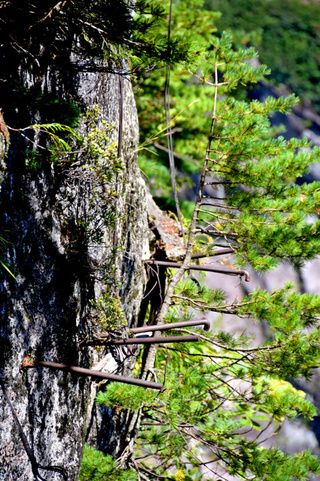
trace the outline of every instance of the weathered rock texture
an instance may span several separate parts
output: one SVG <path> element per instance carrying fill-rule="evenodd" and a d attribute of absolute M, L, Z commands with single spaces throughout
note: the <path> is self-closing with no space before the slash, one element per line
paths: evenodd
<path fill-rule="evenodd" d="M 1 268 L 0 295 L 0 328 L 1 332 L 0 371 L 7 392 L 37 460 L 42 466 L 57 465 L 65 467 L 70 480 L 77 481 L 88 418 L 88 405 L 91 399 L 91 381 L 73 374 L 41 368 L 21 370 L 24 355 L 31 354 L 40 359 L 87 367 L 97 358 L 92 349 L 79 347 L 79 342 L 90 334 L 91 325 L 88 316 L 91 300 L 99 297 L 104 286 L 104 271 L 108 273 L 110 285 L 113 274 L 109 267 L 115 266 L 119 284 L 118 291 L 129 325 L 135 324 L 144 289 L 145 275 L 141 259 L 147 248 L 148 230 L 145 187 L 136 164 L 135 150 L 138 140 L 137 115 L 130 82 L 124 78 L 122 155 L 124 170 L 118 177 L 117 225 L 116 254 L 114 250 L 113 227 L 107 223 L 100 225 L 101 202 L 109 202 L 105 195 L 100 198 L 100 186 L 94 189 L 84 174 L 79 176 L 77 166 L 61 167 L 49 162 L 38 172 L 31 172 L 22 167 L 24 159 L 16 155 L 15 147 L 19 140 L 18 133 L 12 138 L 7 167 L 0 194 L 0 232 L 10 239 L 11 244 L 0 254 L 14 269 L 16 280 Z M 30 462 L 23 447 L 12 413 L 0 388 L 0 469 L 4 479 L 12 481 L 30 481 L 34 479 Z M 118 75 L 99 73 L 80 73 L 76 79 L 78 101 L 85 108 L 97 104 L 103 117 L 115 126 L 113 135 L 116 140 L 119 122 L 119 79 Z M 42 471 L 41 475 L 48 481 L 62 478 L 56 473 Z M 102 236 L 99 241 L 95 238 L 93 230 L 99 220 Z M 35 79 L 22 72 L 29 86 L 44 79 Z M 54 89 L 49 82 L 44 90 Z M 87 231 L 82 227 L 87 222 Z"/>

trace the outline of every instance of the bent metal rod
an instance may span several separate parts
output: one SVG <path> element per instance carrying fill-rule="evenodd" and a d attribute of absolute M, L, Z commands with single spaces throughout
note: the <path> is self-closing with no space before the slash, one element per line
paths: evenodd
<path fill-rule="evenodd" d="M 103 333 L 103 337 L 101 339 L 91 340 L 85 340 L 81 342 L 81 346 L 109 345 L 128 345 L 132 344 L 136 345 L 141 344 L 159 344 L 179 342 L 200 342 L 200 335 L 180 336 L 156 337 L 148 337 L 121 339 L 117 339 L 109 338 L 107 333 Z"/>
<path fill-rule="evenodd" d="M 186 270 L 193 270 L 206 271 L 211 272 L 220 273 L 233 276 L 245 276 L 245 281 L 248 282 L 250 281 L 250 276 L 248 272 L 249 271 L 224 268 L 212 267 L 214 266 L 208 264 L 200 265 L 189 264 L 186 268 Z M 152 259 L 142 261 L 146 264 L 151 264 L 175 268 L 180 268 L 183 266 L 180 263 L 171 261 L 164 261 Z"/>
<path fill-rule="evenodd" d="M 35 368 L 36 366 L 40 366 L 45 367 L 56 370 L 63 370 L 69 372 L 74 372 L 81 375 L 93 377 L 98 378 L 106 379 L 123 383 L 135 385 L 147 388 L 148 387 L 154 389 L 163 390 L 163 384 L 144 380 L 140 379 L 136 379 L 109 373 L 74 366 L 48 361 L 34 360 L 27 356 L 23 359 L 23 368 Z"/>
<path fill-rule="evenodd" d="M 153 325 L 154 326 L 148 326 L 128 328 L 129 333 L 135 334 L 152 331 L 161 331 L 166 330 L 177 329 L 192 326 L 198 326 L 202 325 L 205 331 L 209 331 L 211 326 L 210 322 L 206 319 L 200 319 L 198 320 L 182 321 L 173 323 Z M 103 332 L 100 336 L 103 337 Z"/>

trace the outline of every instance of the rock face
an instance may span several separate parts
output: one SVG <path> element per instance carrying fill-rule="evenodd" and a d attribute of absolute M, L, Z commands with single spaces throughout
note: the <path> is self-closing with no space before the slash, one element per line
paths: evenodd
<path fill-rule="evenodd" d="M 5 164 L 4 160 L 7 154 L 9 146 L 9 133 L 5 123 L 2 115 L 0 110 L 0 170 L 5 170 Z"/>
<path fill-rule="evenodd" d="M 122 152 L 123 170 L 108 185 L 117 195 L 109 198 L 102 184 L 96 183 L 96 173 L 85 169 L 86 159 L 81 159 L 80 165 L 57 165 L 47 160 L 37 172 L 24 168 L 22 154 L 16 155 L 16 146 L 20 143 L 19 134 L 12 134 L 7 166 L 0 192 L 0 236 L 9 239 L 0 253 L 0 257 L 13 272 L 15 279 L 2 265 L 0 284 L 0 374 L 6 393 L 17 415 L 37 462 L 43 466 L 60 466 L 67 472 L 70 480 L 77 481 L 92 398 L 92 380 L 61 371 L 54 371 L 41 367 L 25 370 L 21 368 L 24 356 L 31 355 L 38 359 L 86 367 L 99 358 L 93 348 L 81 348 L 78 343 L 87 337 L 95 327 L 90 317 L 91 303 L 107 290 L 111 297 L 118 294 L 129 326 L 136 322 L 145 284 L 145 275 L 141 258 L 148 255 L 148 229 L 145 187 L 137 167 L 135 150 L 138 142 L 138 127 L 136 110 L 130 82 L 123 79 L 123 121 Z M 35 479 L 35 474 L 2 388 L 0 388 L 0 474 L 8 481 L 30 481 Z M 119 75 L 99 73 L 78 73 L 76 96 L 84 111 L 97 103 L 102 117 L 114 127 L 111 133 L 111 140 L 118 140 L 120 102 L 119 89 Z M 63 479 L 61 473 L 50 471 L 38 471 L 47 481 Z M 0 129 L 1 156 L 8 140 L 5 127 Z M 28 77 L 29 86 L 40 81 Z M 86 127 L 83 123 L 79 130 L 84 135 Z M 106 217 L 102 215 L 106 210 L 114 216 Z M 115 224 L 117 233 L 114 238 Z"/>

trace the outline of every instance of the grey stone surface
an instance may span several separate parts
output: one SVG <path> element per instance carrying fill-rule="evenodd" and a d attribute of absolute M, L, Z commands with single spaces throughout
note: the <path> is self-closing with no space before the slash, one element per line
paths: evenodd
<path fill-rule="evenodd" d="M 58 465 L 65 468 L 71 481 L 78 480 L 82 449 L 91 411 L 94 389 L 91 380 L 82 378 L 74 374 L 39 367 L 26 370 L 21 369 L 24 356 L 31 353 L 34 358 L 87 367 L 100 358 L 93 348 L 79 348 L 79 342 L 88 335 L 92 325 L 89 320 L 90 301 L 97 298 L 105 287 L 102 274 L 105 268 L 115 266 L 119 285 L 118 291 L 129 325 L 136 322 L 145 282 L 145 276 L 141 258 L 147 247 L 148 230 L 145 187 L 137 167 L 135 150 L 138 142 L 138 127 L 136 110 L 130 82 L 124 79 L 123 159 L 124 171 L 118 176 L 117 229 L 117 253 L 113 248 L 113 227 L 107 223 L 102 226 L 102 239 L 98 241 L 87 236 L 81 227 L 89 218 L 89 231 L 101 220 L 101 202 L 115 202 L 101 195 L 99 185 L 94 193 L 86 178 L 75 175 L 76 167 L 63 168 L 48 162 L 40 172 L 20 171 L 10 161 L 0 191 L 0 232 L 8 231 L 11 243 L 2 254 L 14 269 L 16 280 L 1 269 L 0 288 L 0 373 L 11 401 L 37 460 L 42 465 Z M 9 407 L 0 388 L 0 468 L 8 480 L 30 481 L 34 479 L 30 462 L 23 447 Z M 117 139 L 119 120 L 119 77 L 111 74 L 95 73 L 81 73 L 78 79 L 78 97 L 87 108 L 97 103 L 103 117 L 114 126 L 113 141 Z M 43 471 L 41 475 L 48 481 L 62 479 L 57 473 Z"/>

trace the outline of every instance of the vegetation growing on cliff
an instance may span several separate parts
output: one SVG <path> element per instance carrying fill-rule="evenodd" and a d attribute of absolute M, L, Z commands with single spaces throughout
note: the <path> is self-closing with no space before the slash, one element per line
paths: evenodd
<path fill-rule="evenodd" d="M 269 270 L 287 259 L 299 269 L 304 260 L 313 258 L 320 253 L 320 223 L 316 216 L 320 208 L 320 183 L 297 186 L 295 182 L 319 156 L 319 149 L 311 149 L 305 140 L 285 140 L 271 129 L 269 118 L 274 112 L 288 113 L 297 100 L 294 96 L 279 99 L 269 98 L 266 102 L 248 101 L 243 88 L 253 85 L 269 73 L 265 66 L 254 68 L 251 61 L 257 56 L 253 49 L 236 48 L 229 34 L 214 35 L 213 14 L 200 10 L 201 0 L 174 2 L 173 29 L 176 35 L 169 41 L 162 27 L 166 11 L 156 3 L 137 3 L 138 14 L 134 19 L 125 2 L 61 2 L 44 11 L 38 1 L 34 10 L 31 4 L 8 0 L 2 7 L 4 28 L 0 31 L 6 59 L 12 53 L 17 65 L 25 60 L 36 75 L 60 66 L 66 49 L 79 46 L 78 54 L 85 52 L 89 60 L 82 65 L 67 63 L 73 73 L 77 65 L 88 71 L 95 69 L 129 75 L 124 56 L 129 51 L 134 74 L 144 68 L 148 72 L 169 62 L 177 64 L 170 76 L 156 73 L 143 78 L 140 88 L 149 93 L 177 90 L 166 105 L 172 120 L 169 125 L 178 134 L 174 149 L 186 175 L 197 174 L 198 185 L 195 208 L 190 215 L 185 258 L 179 269 L 169 271 L 166 292 L 157 308 L 155 322 L 159 324 L 185 320 L 210 311 L 220 314 L 251 318 L 270 327 L 271 337 L 261 346 L 253 346 L 249 336 L 233 337 L 224 332 L 200 334 L 200 342 L 147 347 L 135 365 L 135 375 L 145 379 L 154 377 L 164 385 L 162 392 L 146 391 L 112 383 L 97 399 L 100 405 L 113 406 L 126 416 L 126 445 L 116 460 L 86 447 L 81 476 L 82 480 L 124 479 L 151 480 L 162 478 L 190 481 L 202 479 L 225 479 L 226 472 L 239 478 L 272 481 L 306 480 L 310 474 L 320 474 L 320 461 L 306 451 L 290 457 L 276 448 L 266 449 L 261 443 L 279 429 L 284 420 L 302 416 L 312 419 L 316 409 L 291 382 L 301 376 L 310 377 L 319 360 L 319 330 L 320 296 L 298 293 L 291 283 L 271 292 L 257 290 L 230 303 L 220 289 L 209 290 L 187 274 L 193 254 L 216 255 L 218 249 L 234 255 L 235 265 L 223 260 L 226 275 L 248 276 L 243 269 L 248 263 L 258 272 Z M 141 110 L 145 107 L 147 114 L 142 120 L 144 147 L 165 151 L 166 147 L 159 142 L 165 129 L 162 95 L 139 99 Z M 93 307 L 109 321 L 110 310 L 119 312 L 119 305 L 103 299 Z M 76 125 L 78 111 L 72 108 L 73 102 L 61 105 L 70 114 L 69 125 Z M 29 91 L 34 116 L 39 108 L 38 96 Z M 98 169 L 100 150 L 91 151 L 88 144 L 87 155 L 93 154 Z M 110 21 L 111 10 L 116 8 L 119 24 Z M 44 34 L 46 48 L 40 49 L 38 39 Z M 103 171 L 101 180 L 110 181 L 110 171 Z M 16 23 L 10 24 L 11 14 L 16 7 Z M 11 88 L 19 79 L 13 76 L 7 84 Z M 170 334 L 191 333 L 183 327 Z M 22 119 L 12 109 L 12 122 Z M 18 98 L 26 93 L 18 82 Z M 110 148 L 110 159 L 115 160 L 115 152 Z M 105 63 L 95 63 L 96 58 L 104 58 Z M 163 160 L 158 171 L 166 171 Z M 147 156 L 141 159 L 147 169 Z M 113 162 L 115 174 L 119 165 Z M 147 138 L 154 139 L 149 146 Z"/>
<path fill-rule="evenodd" d="M 131 420 L 135 420 L 136 441 L 119 460 L 118 467 L 129 465 L 136 470 L 137 479 L 154 479 L 163 478 L 190 481 L 200 479 L 225 479 L 225 473 L 244 479 L 276 481 L 306 479 L 313 473 L 320 474 L 319 460 L 308 451 L 290 457 L 275 447 L 268 449 L 262 443 L 279 430 L 284 420 L 302 416 L 312 418 L 316 413 L 315 408 L 302 392 L 295 389 L 291 382 L 301 376 L 310 377 L 314 368 L 318 366 L 320 333 L 319 328 L 320 296 L 298 293 L 290 283 L 270 293 L 259 289 L 230 303 L 219 289 L 211 291 L 201 286 L 198 281 L 182 276 L 188 269 L 192 254 L 203 251 L 214 257 L 219 247 L 234 254 L 238 267 L 249 263 L 257 271 L 271 270 L 283 260 L 290 260 L 298 269 L 305 259 L 314 258 L 320 251 L 319 234 L 320 224 L 316 215 L 319 208 L 320 183 L 296 185 L 295 181 L 319 156 L 319 148 L 311 149 L 307 141 L 294 139 L 287 142 L 270 128 L 269 116 L 276 112 L 288 113 L 297 100 L 294 96 L 279 99 L 269 98 L 265 102 L 249 101 L 242 93 L 243 87 L 252 85 L 269 72 L 265 67 L 254 68 L 250 62 L 256 55 L 253 49 L 234 49 L 231 36 L 225 34 L 208 38 L 205 57 L 198 56 L 188 68 L 195 77 L 187 77 L 187 69 L 178 70 L 170 85 L 179 85 L 181 94 L 184 84 L 192 102 L 199 91 L 200 101 L 193 107 L 196 113 L 202 107 L 205 113 L 194 119 L 195 131 L 205 130 L 204 123 L 209 123 L 209 139 L 204 149 L 203 134 L 193 139 L 191 128 L 186 132 L 189 110 L 180 115 L 176 108 L 177 96 L 173 96 L 178 119 L 174 116 L 173 127 L 179 134 L 173 149 L 178 151 L 177 157 L 194 172 L 202 165 L 195 209 L 188 227 L 188 243 L 186 256 L 181 268 L 169 276 L 166 293 L 155 320 L 160 324 L 190 319 L 190 308 L 193 316 L 210 311 L 250 318 L 270 325 L 271 337 L 261 346 L 252 346 L 250 336 L 233 337 L 223 332 L 202 335 L 200 344 L 174 344 L 168 347 L 150 347 L 137 366 L 141 377 L 155 377 L 164 383 L 164 392 L 155 394 L 113 384 L 98 399 L 98 403 L 129 410 Z M 152 134 L 156 135 L 156 118 L 160 118 L 160 110 L 149 109 L 148 116 L 155 122 L 151 126 Z M 199 147 L 198 157 L 193 155 L 191 161 L 179 147 L 189 149 Z M 165 79 L 156 75 L 157 85 L 164 85 Z M 177 329 L 175 333 L 191 333 L 185 329 Z M 201 146 L 204 150 L 202 162 L 199 155 Z M 152 100 L 143 98 L 142 102 L 151 104 Z M 211 100 L 210 123 L 208 104 Z M 164 128 L 160 123 L 159 136 Z M 146 115 L 144 127 L 148 130 Z"/>

